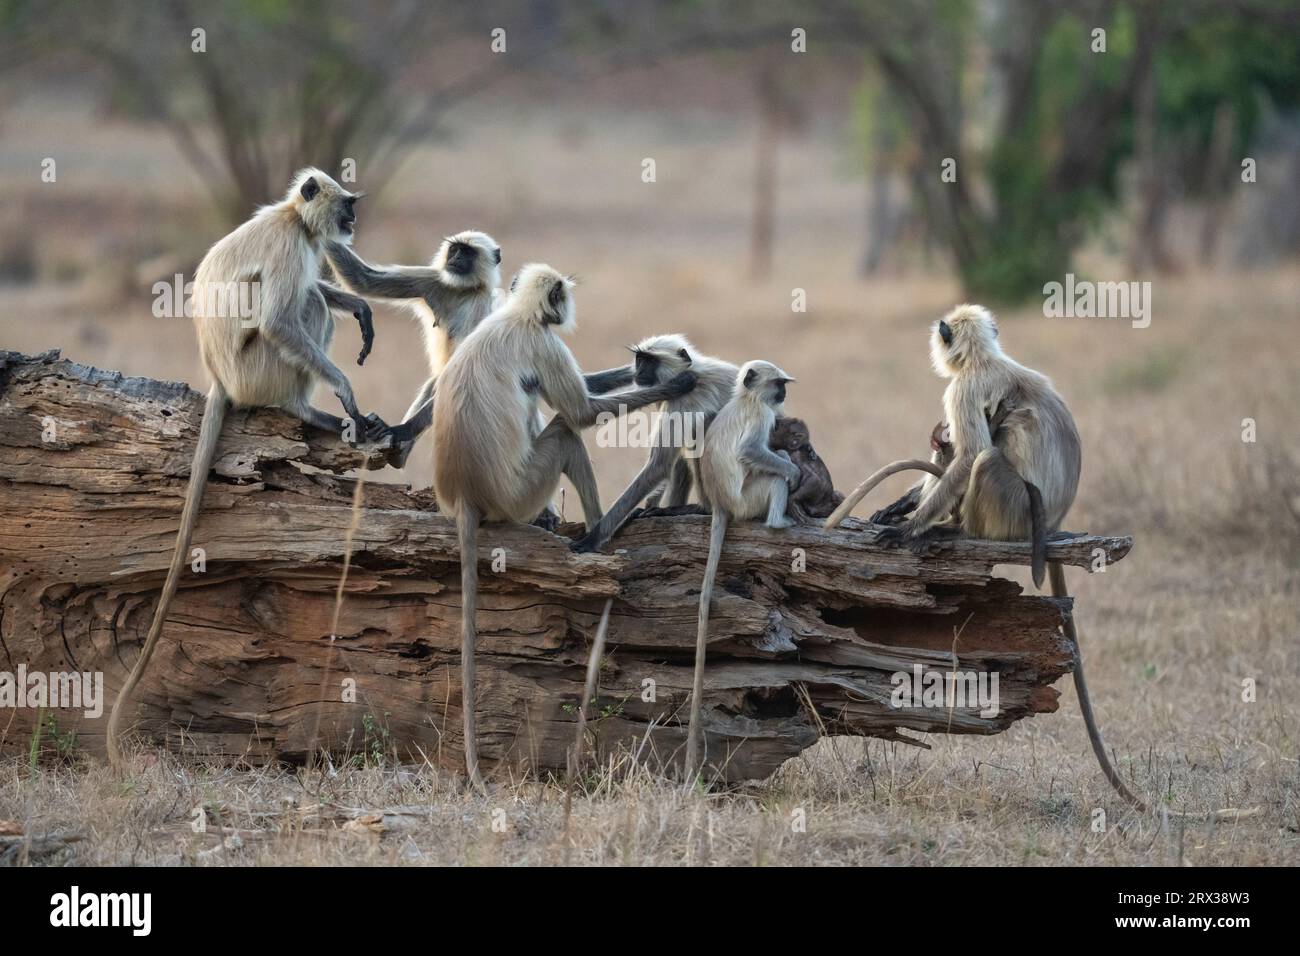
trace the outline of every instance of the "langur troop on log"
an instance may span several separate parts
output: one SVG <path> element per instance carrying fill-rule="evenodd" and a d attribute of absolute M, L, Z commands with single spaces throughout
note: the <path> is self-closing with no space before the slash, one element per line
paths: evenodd
<path fill-rule="evenodd" d="M 864 531 L 882 544 L 924 549 L 937 538 L 959 536 L 1031 542 L 1034 581 L 1042 586 L 1048 536 L 1059 529 L 1075 497 L 1081 466 L 1081 444 L 1072 416 L 1047 377 L 1014 361 L 1002 349 L 994 316 L 978 305 L 961 305 L 933 325 L 930 350 L 935 371 L 950 382 L 943 395 L 944 418 L 930 434 L 931 459 L 893 462 L 868 478 L 846 498 L 836 491 L 804 421 L 783 416 L 787 388 L 796 378 L 769 362 L 743 355 L 707 356 L 680 333 L 653 334 L 633 346 L 629 363 L 585 374 L 563 339 L 575 330 L 574 280 L 546 264 L 522 265 L 506 290 L 500 289 L 501 247 L 488 233 L 468 229 L 443 238 L 428 266 L 372 266 L 351 249 L 358 195 L 317 169 L 303 169 L 284 195 L 213 245 L 197 269 L 193 307 L 199 350 L 211 383 L 169 570 L 142 650 L 111 711 L 107 742 L 110 762 L 121 765 L 121 721 L 163 629 L 184 566 L 225 413 L 230 407 L 275 406 L 357 445 L 379 450 L 398 468 L 427 431 L 438 506 L 456 521 L 462 572 L 462 710 L 467 778 L 481 790 L 475 715 L 475 617 L 480 524 L 529 522 L 554 533 L 561 520 L 554 503 L 562 475 L 575 486 L 586 532 L 570 544 L 577 553 L 605 549 L 629 520 L 655 515 L 712 514 L 708 559 L 700 593 L 695 669 L 683 764 L 688 777 L 702 771 L 710 757 L 703 708 L 710 599 L 729 523 L 760 520 L 777 533 L 821 518 L 828 533 L 886 476 L 911 468 L 927 474 L 899 500 L 875 513 Z M 430 370 L 401 423 L 392 426 L 360 411 L 347 377 L 328 357 L 336 310 L 356 317 L 363 337 L 358 365 L 372 349 L 373 329 L 368 298 L 406 302 L 423 329 Z M 603 510 L 582 431 L 606 419 L 654 406 L 658 421 L 644 466 L 608 511 Z M 258 282 L 253 315 L 211 305 L 241 301 L 239 296 L 209 297 L 204 289 Z M 346 419 L 312 406 L 311 393 L 322 382 L 336 395 Z M 1105 762 L 1079 669 L 1075 672 L 1093 745 Z M 1050 565 L 1053 595 L 1066 594 L 1061 565 Z M 321 278 L 327 262 L 338 286 Z"/>

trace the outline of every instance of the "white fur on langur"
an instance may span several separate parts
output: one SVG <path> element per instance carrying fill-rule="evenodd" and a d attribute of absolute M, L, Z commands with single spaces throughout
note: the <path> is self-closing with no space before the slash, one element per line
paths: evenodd
<path fill-rule="evenodd" d="M 698 771 L 701 755 L 703 682 L 711 597 L 728 521 L 765 518 L 769 528 L 789 528 L 795 523 L 785 515 L 789 492 L 797 486 L 801 472 L 786 452 L 773 452 L 768 445 L 777 417 L 783 413 L 786 384 L 795 380 L 775 365 L 764 361 L 750 361 L 738 370 L 732 399 L 722 408 L 705 435 L 698 470 L 702 493 L 713 509 L 709 552 L 700 596 L 695 664 L 686 753 L 686 772 L 689 777 Z"/>
<path fill-rule="evenodd" d="M 687 394 L 660 405 L 659 433 L 642 470 L 596 526 L 573 546 L 578 551 L 598 550 L 609 541 L 641 501 L 650 496 L 649 507 L 656 507 L 662 495 L 662 486 L 668 485 L 666 505 L 673 508 L 687 503 L 694 478 L 691 465 L 699 451 L 698 444 L 714 418 L 730 399 L 734 391 L 738 370 L 734 364 L 700 353 L 682 334 L 667 334 L 649 337 L 633 347 L 634 362 L 625 372 L 628 379 L 643 387 L 664 383 L 684 371 L 692 371 L 698 378 L 696 387 Z M 600 374 L 613 380 L 618 369 Z"/>
<path fill-rule="evenodd" d="M 333 270 L 348 288 L 361 295 L 405 301 L 422 325 L 430 375 L 418 391 L 401 424 L 393 428 L 393 449 L 389 455 L 389 463 L 402 468 L 416 440 L 431 424 L 436 382 L 457 346 L 494 309 L 499 295 L 501 247 L 490 235 L 480 231 L 466 230 L 444 239 L 428 266 L 371 266 L 343 243 L 330 244 L 327 251 Z"/>
<path fill-rule="evenodd" d="M 684 394 L 694 386 L 695 376 L 687 371 L 665 384 L 597 399 L 590 394 L 579 365 L 559 335 L 575 328 L 572 281 L 548 266 L 535 264 L 522 267 L 502 304 L 461 342 L 442 373 L 433 412 L 434 446 L 434 485 L 439 507 L 456 518 L 462 565 L 462 702 L 467 770 L 472 784 L 484 788 L 478 769 L 475 704 L 475 617 L 477 593 L 477 529 L 481 520 L 528 522 L 552 500 L 562 474 L 570 479 L 578 493 L 588 527 L 594 527 L 602 517 L 596 479 L 579 432 L 595 423 L 599 414 L 638 408 Z M 538 402 L 545 401 L 556 413 L 550 423 L 538 433 Z"/>
<path fill-rule="evenodd" d="M 952 442 L 952 460 L 941 477 L 926 488 L 914 513 L 899 533 L 904 539 L 922 535 L 960 505 L 963 532 L 973 537 L 1000 540 L 1035 539 L 1035 554 L 1045 557 L 1045 535 L 1059 528 L 1075 498 L 1081 467 L 1081 443 L 1073 417 L 1047 377 L 1014 361 L 1001 349 L 995 317 L 978 305 L 961 305 L 935 324 L 931 338 L 931 360 L 937 374 L 950 380 L 943 399 Z M 1104 775 L 1122 797 L 1145 813 L 1146 804 L 1130 792 L 1110 762 L 1094 714 L 1083 669 L 1077 631 L 1071 611 L 1064 612 L 1064 632 L 1075 648 L 1074 682 L 1092 747 Z M 1053 597 L 1068 598 L 1063 568 L 1057 561 L 1049 564 Z M 1035 566 L 1035 581 L 1041 583 L 1041 567 Z"/>
<path fill-rule="evenodd" d="M 202 495 L 228 406 L 277 406 L 315 426 L 344 435 L 345 421 L 310 405 L 317 382 L 328 384 L 355 425 L 359 441 L 385 440 L 390 429 L 375 415 L 363 416 L 357 407 L 349 381 L 327 355 L 335 327 L 330 308 L 348 309 L 361 322 L 363 338 L 362 363 L 371 345 L 370 309 L 363 301 L 319 280 L 324 243 L 350 241 L 355 222 L 354 204 L 358 198 L 321 171 L 308 168 L 297 173 L 283 201 L 259 209 L 252 218 L 213 245 L 198 267 L 191 302 L 202 360 L 212 380 L 193 461 L 173 557 L 143 648 L 112 708 L 105 738 L 111 764 L 120 766 L 119 726 L 124 707 L 145 671 L 159 637 L 190 547 Z M 252 307 L 250 315 L 240 314 L 244 304 Z"/>

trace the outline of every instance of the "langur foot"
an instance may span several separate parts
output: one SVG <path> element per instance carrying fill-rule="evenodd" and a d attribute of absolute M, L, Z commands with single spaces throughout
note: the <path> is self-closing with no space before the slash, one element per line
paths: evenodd
<path fill-rule="evenodd" d="M 573 552 L 578 553 L 592 553 L 600 550 L 601 544 L 593 533 L 588 533 L 582 537 L 571 542 L 570 547 Z"/>
<path fill-rule="evenodd" d="M 561 522 L 560 516 L 552 508 L 548 507 L 532 522 L 533 526 L 541 528 L 551 533 L 555 533 Z"/>
<path fill-rule="evenodd" d="M 870 517 L 869 522 L 874 525 L 889 526 L 897 525 L 906 519 L 907 513 L 896 509 L 892 505 L 874 512 Z"/>

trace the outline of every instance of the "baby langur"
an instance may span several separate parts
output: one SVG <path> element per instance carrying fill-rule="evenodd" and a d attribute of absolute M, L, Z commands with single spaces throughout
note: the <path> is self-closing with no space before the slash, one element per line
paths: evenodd
<path fill-rule="evenodd" d="M 702 492 L 713 509 L 709 551 L 700 595 L 695 662 L 685 764 L 688 777 L 698 772 L 701 755 L 703 683 L 711 597 L 728 522 L 765 517 L 769 528 L 789 528 L 795 523 L 786 515 L 789 491 L 797 489 L 801 472 L 785 452 L 773 452 L 769 446 L 777 417 L 782 413 L 787 384 L 795 380 L 775 365 L 762 361 L 750 361 L 739 369 L 732 399 L 723 407 L 704 436 L 702 454 L 697 463 Z"/>
<path fill-rule="evenodd" d="M 475 664 L 477 580 L 477 531 L 480 520 L 529 522 L 551 499 L 563 474 L 575 485 L 589 529 L 600 521 L 601 510 L 594 471 L 579 434 L 605 412 L 633 409 L 682 396 L 695 385 L 695 374 L 686 370 L 665 383 L 604 398 L 591 397 L 576 360 L 559 335 L 575 327 L 571 280 L 546 265 L 523 266 L 503 303 L 462 342 L 448 362 L 439 383 L 440 399 L 434 404 L 434 487 L 440 507 L 456 517 L 462 569 L 462 698 L 466 762 L 470 780 L 480 791 L 484 788 L 478 768 L 475 705 Z M 536 428 L 539 400 L 547 403 L 557 414 L 539 434 Z"/>
<path fill-rule="evenodd" d="M 401 424 L 393 427 L 388 462 L 395 467 L 403 467 L 416 440 L 431 424 L 436 381 L 459 343 L 492 311 L 500 280 L 501 247 L 489 234 L 468 229 L 444 240 L 428 266 L 372 266 L 360 258 L 346 243 L 336 242 L 327 247 L 328 260 L 343 284 L 360 295 L 407 301 L 423 328 L 430 375 L 415 397 Z"/>
<path fill-rule="evenodd" d="M 202 259 L 195 277 L 192 307 L 203 362 L 212 380 L 193 461 L 173 557 L 143 648 L 110 713 L 106 742 L 110 763 L 120 766 L 119 724 L 125 705 L 145 671 L 163 627 L 192 538 L 202 495 L 228 406 L 277 406 L 314 426 L 343 435 L 346 422 L 311 405 L 311 394 L 319 381 L 328 385 L 339 399 L 364 443 L 385 440 L 389 429 L 376 415 L 363 416 L 357 407 L 349 381 L 327 356 L 334 329 L 330 308 L 348 309 L 362 322 L 363 344 L 359 365 L 370 349 L 369 309 L 363 301 L 319 280 L 324 243 L 350 240 L 355 225 L 355 196 L 317 169 L 299 171 L 283 201 L 259 209 L 250 220 L 216 243 Z M 251 314 L 239 315 L 243 284 L 254 284 Z"/>
<path fill-rule="evenodd" d="M 777 419 L 769 446 L 775 451 L 785 451 L 801 472 L 798 490 L 790 495 L 787 511 L 796 521 L 805 522 L 811 517 L 826 518 L 843 500 L 845 496 L 834 489 L 833 482 L 824 460 L 820 458 L 811 444 L 809 430 L 803 419 L 783 417 Z"/>
<path fill-rule="evenodd" d="M 937 479 L 935 475 L 928 475 L 892 504 L 875 512 L 868 521 L 873 524 L 897 524 L 914 511 L 922 498 Z M 932 430 L 929 442 L 932 450 L 931 462 L 941 470 L 946 470 L 954 458 L 951 429 L 946 421 L 939 421 Z M 996 445 L 999 440 L 999 428 L 1011 411 L 1004 402 L 988 422 L 992 441 Z M 1045 531 L 1041 531 L 1041 526 L 1036 526 L 1034 533 L 1035 555 L 1041 547 L 1045 556 Z M 961 524 L 960 501 L 951 513 L 951 520 L 956 526 Z"/>
<path fill-rule="evenodd" d="M 698 352 L 682 334 L 652 336 L 633 347 L 634 362 L 628 373 L 637 386 L 648 387 L 663 384 L 687 369 L 697 376 L 696 386 L 691 392 L 660 405 L 659 431 L 646 463 L 638 475 L 595 527 L 572 546 L 579 552 L 598 550 L 610 540 L 642 500 L 653 494 L 655 499 L 651 506 L 657 506 L 660 494 L 655 490 L 670 482 L 667 500 L 668 507 L 684 505 L 690 493 L 693 477 L 687 458 L 698 455 L 700 442 L 714 418 L 732 396 L 738 370 L 735 365 Z M 612 378 L 615 369 L 603 374 Z"/>

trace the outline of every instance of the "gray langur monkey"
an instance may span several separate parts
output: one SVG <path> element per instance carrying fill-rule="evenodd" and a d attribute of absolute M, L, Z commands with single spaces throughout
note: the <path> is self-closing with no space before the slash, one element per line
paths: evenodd
<path fill-rule="evenodd" d="M 280 202 L 260 208 L 253 217 L 213 245 L 198 266 L 191 303 L 203 363 L 212 380 L 193 459 L 172 561 L 143 648 L 113 706 L 107 727 L 106 746 L 111 765 L 120 766 L 119 726 L 125 705 L 146 669 L 164 625 L 191 542 L 204 489 L 228 406 L 277 406 L 313 426 L 340 434 L 345 433 L 345 420 L 311 406 L 312 392 L 319 381 L 330 386 L 355 426 L 361 443 L 385 440 L 390 429 L 378 416 L 360 414 L 348 379 L 326 355 L 335 329 L 330 308 L 351 310 L 361 323 L 364 346 L 357 363 L 364 362 L 373 336 L 369 307 L 361 300 L 320 280 L 323 245 L 330 240 L 349 241 L 354 229 L 356 196 L 322 172 L 308 167 L 296 175 L 286 196 Z M 244 286 L 256 292 L 245 299 Z"/>
<path fill-rule="evenodd" d="M 645 465 L 616 502 L 584 537 L 573 544 L 574 551 L 585 552 L 601 549 L 626 521 L 640 502 L 654 494 L 653 508 L 661 495 L 655 490 L 670 482 L 667 505 L 675 507 L 686 504 L 694 477 L 688 461 L 699 454 L 699 443 L 717 414 L 730 399 L 734 391 L 738 370 L 733 364 L 701 353 L 681 334 L 651 336 L 633 347 L 634 363 L 628 371 L 637 386 L 646 387 L 664 384 L 683 371 L 690 370 L 697 376 L 697 383 L 691 392 L 661 404 L 658 433 Z"/>
<path fill-rule="evenodd" d="M 478 769 L 475 703 L 475 668 L 478 526 L 482 520 L 528 522 L 552 499 L 562 475 L 567 476 L 577 489 L 588 528 L 596 526 L 602 515 L 594 471 L 580 434 L 603 413 L 632 409 L 678 397 L 693 388 L 696 376 L 688 370 L 662 384 L 601 398 L 590 395 L 580 368 L 560 335 L 575 328 L 572 280 L 546 265 L 530 264 L 521 269 L 502 304 L 458 346 L 439 380 L 440 399 L 434 404 L 434 489 L 440 508 L 456 518 L 462 570 L 462 701 L 466 763 L 470 782 L 480 791 L 485 788 Z M 538 432 L 538 401 L 544 401 L 557 413 L 547 426 Z"/>
<path fill-rule="evenodd" d="M 712 509 L 710 544 L 699 604 L 696 649 L 685 764 L 687 777 L 697 773 L 701 757 L 701 716 L 711 597 L 729 521 L 765 518 L 769 528 L 785 529 L 796 523 L 786 515 L 789 493 L 798 487 L 801 472 L 785 452 L 773 452 L 768 445 L 778 416 L 783 412 L 787 383 L 796 381 L 772 363 L 750 360 L 738 370 L 732 399 L 719 411 L 704 437 L 701 456 L 696 463 L 702 492 Z"/>
<path fill-rule="evenodd" d="M 374 266 L 359 257 L 346 243 L 331 243 L 327 248 L 329 262 L 342 283 L 356 293 L 372 297 L 406 301 L 421 323 L 430 372 L 399 425 L 393 426 L 392 447 L 387 457 L 390 465 L 403 468 L 416 441 L 431 426 L 437 381 L 458 346 L 498 304 L 501 296 L 500 283 L 501 246 L 486 232 L 466 230 L 445 238 L 428 266 Z M 631 383 L 631 375 L 618 369 L 585 375 L 589 393 L 598 394 Z"/>
<path fill-rule="evenodd" d="M 960 505 L 963 531 L 973 537 L 995 540 L 1041 539 L 1041 558 L 1045 560 L 1045 534 L 1058 530 L 1075 497 L 1081 468 L 1081 442 L 1071 413 L 1047 377 L 1014 361 L 1001 350 L 995 318 L 981 306 L 961 305 L 935 324 L 931 338 L 931 359 L 937 374 L 951 379 L 944 395 L 945 417 L 951 428 L 951 460 L 937 481 L 928 482 L 912 516 L 903 526 L 885 528 L 884 539 L 917 540 Z M 1149 808 L 1127 788 L 1108 758 L 1094 714 L 1084 674 L 1078 635 L 1071 611 L 1064 612 L 1064 630 L 1075 651 L 1074 683 L 1092 748 L 1104 775 L 1120 796 L 1143 813 Z M 1053 597 L 1069 598 L 1061 563 L 1049 563 Z M 1035 582 L 1041 584 L 1041 565 L 1036 555 Z"/>
<path fill-rule="evenodd" d="M 431 423 L 436 381 L 459 343 L 492 311 L 499 291 L 501 247 L 488 233 L 467 230 L 445 238 L 428 266 L 374 266 L 359 257 L 345 242 L 330 243 L 326 252 L 335 274 L 346 287 L 359 295 L 406 301 L 422 326 L 430 376 L 418 391 L 401 424 L 394 426 L 388 460 L 394 467 L 403 467 L 415 442 Z"/>
<path fill-rule="evenodd" d="M 951 379 L 944 396 L 945 417 L 952 432 L 952 463 L 924 491 L 911 518 L 886 536 L 911 540 L 921 538 L 960 505 L 963 531 L 973 537 L 994 540 L 1029 540 L 1043 560 L 1033 563 L 1035 584 L 1042 584 L 1046 535 L 1058 530 L 1075 497 L 1081 466 L 1081 441 L 1069 410 L 1047 377 L 1014 361 L 1000 348 L 996 320 L 982 306 L 962 305 L 934 325 L 930 355 L 936 372 Z"/>

